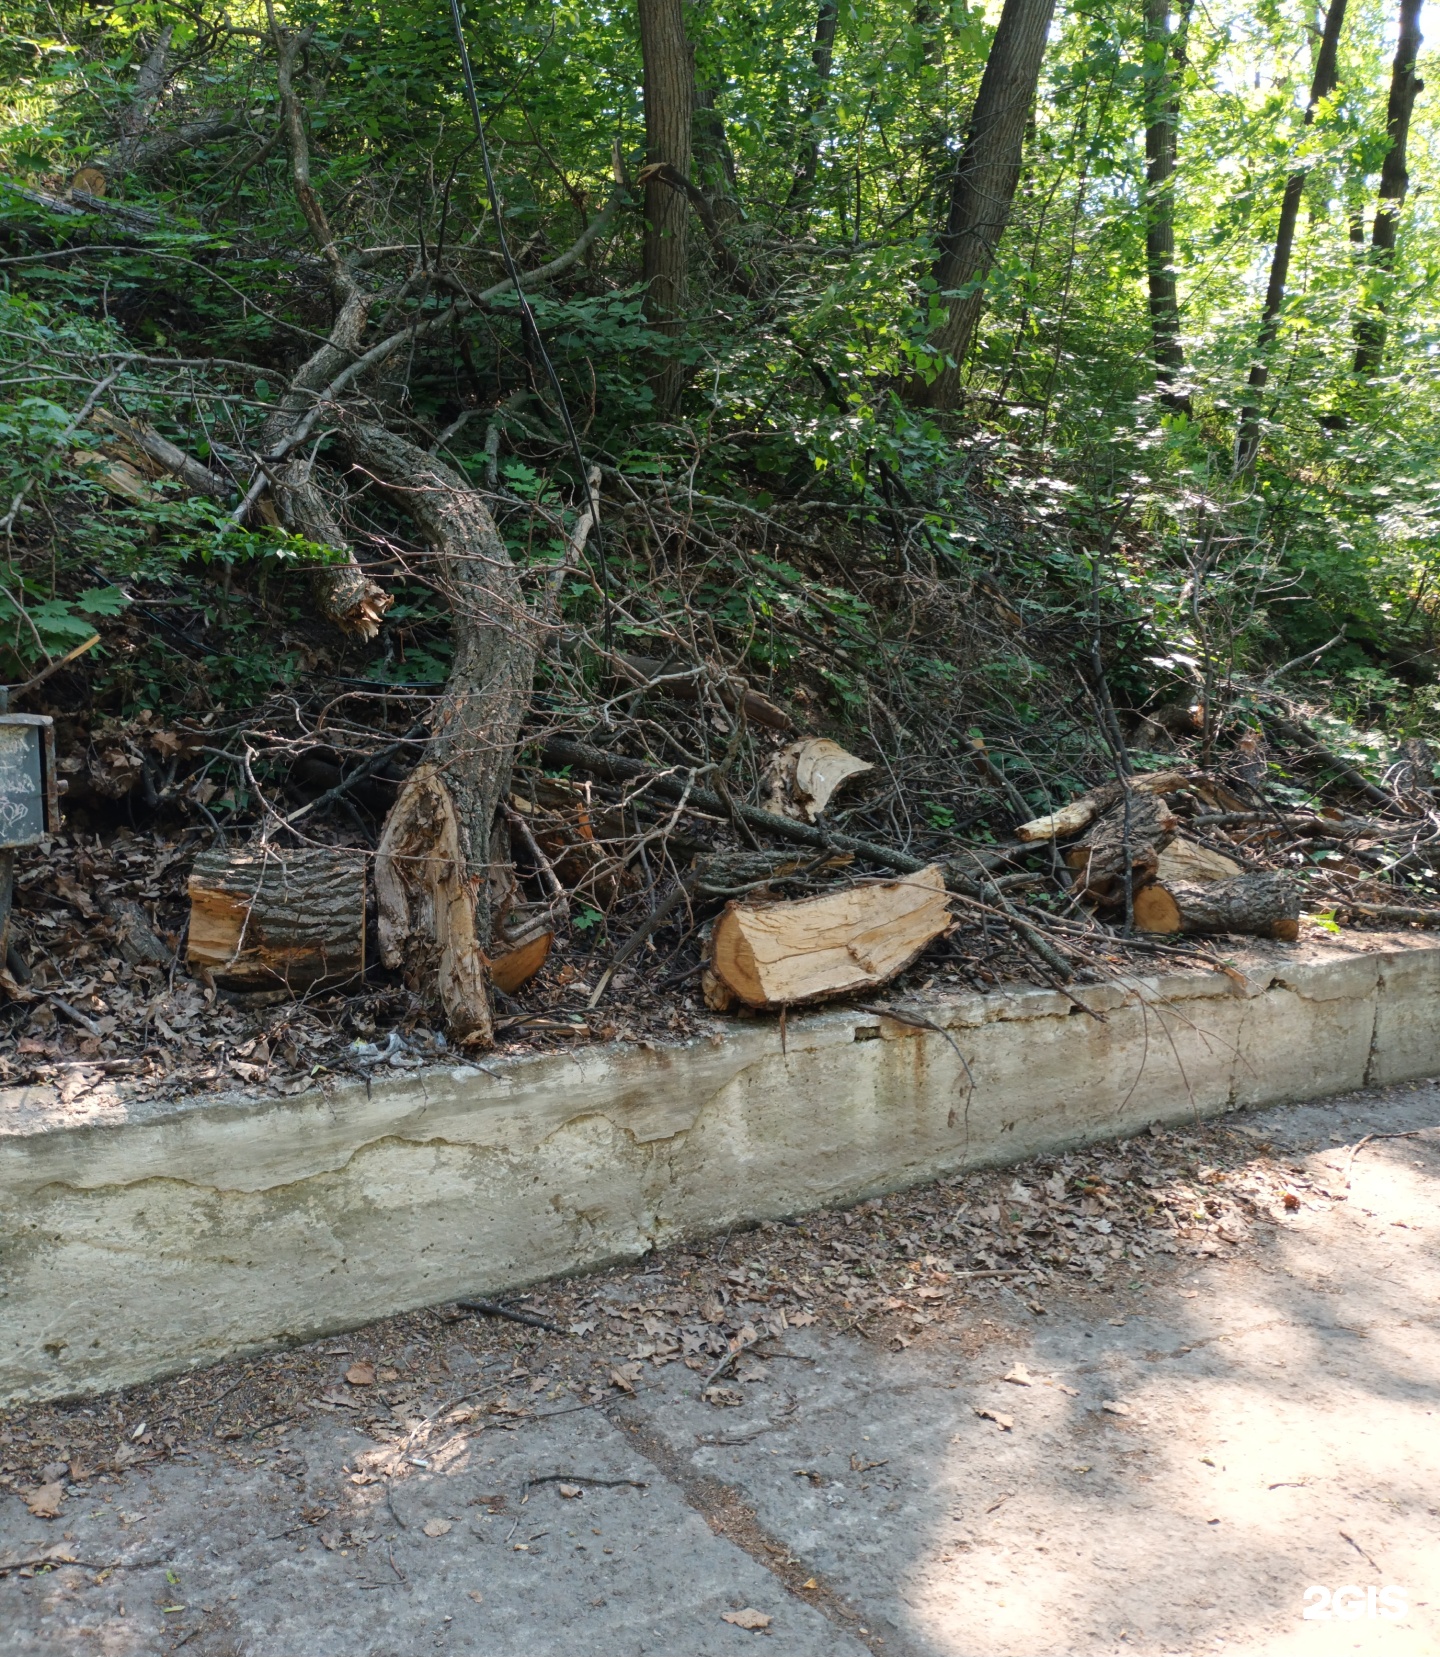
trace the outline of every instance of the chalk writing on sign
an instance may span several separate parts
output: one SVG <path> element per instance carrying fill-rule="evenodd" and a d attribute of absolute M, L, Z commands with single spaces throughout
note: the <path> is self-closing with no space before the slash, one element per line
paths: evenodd
<path fill-rule="evenodd" d="M 0 719 L 0 847 L 22 846 L 37 843 L 46 833 L 45 793 L 42 772 L 42 731 L 36 724 L 9 724 Z"/>

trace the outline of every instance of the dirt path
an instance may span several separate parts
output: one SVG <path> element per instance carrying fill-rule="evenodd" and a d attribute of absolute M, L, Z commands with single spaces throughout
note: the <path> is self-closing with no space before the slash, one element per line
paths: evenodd
<path fill-rule="evenodd" d="M 1035 1296 L 1004 1277 L 976 1281 L 963 1298 L 863 1334 L 800 1318 L 714 1380 L 716 1404 L 696 1396 L 711 1365 L 631 1366 L 603 1385 L 572 1380 L 514 1325 L 483 1324 L 481 1343 L 448 1347 L 442 1387 L 395 1402 L 402 1429 L 377 1439 L 344 1372 L 393 1338 L 362 1330 L 258 1367 L 237 1365 L 110 1400 L 0 1419 L 0 1449 L 14 1471 L 65 1423 L 80 1444 L 88 1426 L 123 1419 L 122 1440 L 145 1447 L 168 1414 L 190 1422 L 161 1459 L 100 1476 L 71 1448 L 57 1518 L 34 1517 L 17 1491 L 35 1489 L 31 1471 L 0 1498 L 0 1653 L 240 1653 L 279 1657 L 430 1651 L 509 1654 L 889 1653 L 933 1657 L 1121 1652 L 1440 1653 L 1440 1086 L 1425 1084 L 1229 1120 L 1263 1161 L 1294 1176 L 1287 1217 L 1218 1252 L 1179 1253 L 1134 1272 L 1119 1252 L 1102 1282 Z M 668 1258 L 571 1287 L 598 1308 L 654 1302 L 681 1268 Z M 280 1373 L 305 1376 L 311 1408 L 255 1397 L 243 1429 L 226 1426 L 227 1397 Z M 471 1401 L 508 1384 L 516 1404 L 482 1415 Z M 214 1409 L 201 1419 L 186 1398 L 202 1380 Z M 771 1620 L 755 1632 L 724 1619 L 749 1610 Z M 21 1567 L 48 1549 L 75 1559 Z"/>

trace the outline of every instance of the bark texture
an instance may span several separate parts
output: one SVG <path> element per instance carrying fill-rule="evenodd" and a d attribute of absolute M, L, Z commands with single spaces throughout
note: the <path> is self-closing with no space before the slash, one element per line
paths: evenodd
<path fill-rule="evenodd" d="M 387 963 L 403 966 L 417 984 L 434 983 L 437 971 L 450 1028 L 461 1039 L 488 1043 L 493 1032 L 483 970 L 492 932 L 492 843 L 497 809 L 508 793 L 514 749 L 531 689 L 536 646 L 535 629 L 507 551 L 481 494 L 436 457 L 383 428 L 360 424 L 347 434 L 351 453 L 403 505 L 436 555 L 435 579 L 452 609 L 454 654 L 447 687 L 438 707 L 423 766 L 395 801 L 377 859 L 377 893 L 391 892 L 394 904 L 381 941 Z"/>
<path fill-rule="evenodd" d="M 1184 354 L 1180 339 L 1180 319 L 1175 264 L 1174 193 L 1180 101 L 1180 74 L 1184 68 L 1191 0 L 1183 0 L 1178 30 L 1171 35 L 1169 0 L 1146 0 L 1146 243 L 1148 294 L 1157 385 L 1162 400 L 1178 411 L 1190 413 L 1190 396 L 1176 387 L 1184 372 Z"/>
<path fill-rule="evenodd" d="M 686 180 L 691 175 L 692 133 L 696 101 L 692 50 L 685 32 L 683 0 L 637 0 L 644 80 L 646 167 L 669 168 Z M 645 225 L 642 278 L 646 288 L 645 309 L 650 321 L 667 333 L 675 331 L 685 303 L 688 206 L 686 196 L 655 174 L 645 184 Z M 679 366 L 666 363 L 655 376 L 655 390 L 662 407 L 672 406 L 681 384 Z"/>
<path fill-rule="evenodd" d="M 1422 0 L 1401 0 L 1399 33 L 1387 109 L 1387 135 L 1391 143 L 1382 166 L 1378 206 L 1373 226 L 1366 303 L 1356 330 L 1355 373 L 1373 375 L 1382 365 L 1387 331 L 1386 292 L 1394 263 L 1399 215 L 1408 191 L 1407 151 L 1410 121 L 1416 96 L 1422 85 L 1415 72 L 1421 45 L 1420 14 Z"/>
<path fill-rule="evenodd" d="M 1135 924 L 1140 930 L 1157 933 L 1224 934 L 1263 936 L 1292 941 L 1297 938 L 1301 895 L 1295 882 L 1283 874 L 1266 871 L 1201 884 L 1155 883 L 1136 893 L 1134 903 Z"/>
<path fill-rule="evenodd" d="M 1291 170 L 1284 189 L 1263 314 L 1237 430 L 1234 467 L 1237 477 L 1252 471 L 1258 451 L 1260 427 L 1260 395 L 1269 381 L 1269 358 L 1276 342 L 1284 305 L 1296 227 L 1308 169 L 1303 166 Z M 1330 0 L 1304 118 L 1306 128 L 1313 124 L 1320 103 L 1334 92 L 1338 83 L 1338 45 L 1348 0 Z"/>
<path fill-rule="evenodd" d="M 934 272 L 941 293 L 947 296 L 948 318 L 930 339 L 931 349 L 951 359 L 924 394 L 932 407 L 952 408 L 960 397 L 960 368 L 984 308 L 984 283 L 1007 225 L 1021 171 L 1024 137 L 1032 111 L 1055 0 L 1006 0 L 953 177 L 947 219 Z"/>
<path fill-rule="evenodd" d="M 357 852 L 319 848 L 284 851 L 269 847 L 248 847 L 240 851 L 210 850 L 198 856 L 189 879 L 190 915 L 187 958 L 192 969 L 209 971 L 218 981 L 237 988 L 302 990 L 315 984 L 354 978 L 365 971 L 365 859 Z"/>
<path fill-rule="evenodd" d="M 1128 814 L 1125 799 L 1097 819 L 1085 838 L 1064 852 L 1065 862 L 1075 873 L 1075 886 L 1096 901 L 1110 905 L 1124 901 L 1128 865 L 1132 890 L 1136 890 L 1156 874 L 1159 854 L 1173 839 L 1179 822 L 1160 795 L 1131 789 L 1128 796 Z"/>

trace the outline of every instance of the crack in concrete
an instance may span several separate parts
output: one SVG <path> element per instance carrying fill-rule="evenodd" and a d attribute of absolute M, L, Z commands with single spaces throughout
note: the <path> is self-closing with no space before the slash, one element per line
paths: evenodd
<path fill-rule="evenodd" d="M 647 1421 L 613 1410 L 609 1413 L 611 1421 L 628 1436 L 639 1452 L 703 1519 L 714 1534 L 736 1546 L 770 1573 L 789 1596 L 821 1614 L 831 1623 L 881 1657 L 919 1657 L 903 1640 L 900 1631 L 888 1617 L 870 1615 L 858 1609 L 816 1570 L 797 1557 L 789 1546 L 776 1541 L 760 1522 L 754 1508 L 735 1487 L 710 1474 L 697 1473 L 680 1453 Z M 880 1637 L 870 1624 L 885 1623 L 886 1633 Z"/>

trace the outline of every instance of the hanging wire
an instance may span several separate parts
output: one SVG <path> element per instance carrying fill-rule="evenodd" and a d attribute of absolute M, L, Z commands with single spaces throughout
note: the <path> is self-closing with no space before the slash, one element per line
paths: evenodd
<path fill-rule="evenodd" d="M 588 471 L 582 448 L 561 385 L 522 285 L 509 244 L 476 89 L 459 0 L 450 0 L 450 8 L 469 106 L 479 144 L 490 207 L 495 220 L 504 267 L 516 294 L 524 335 L 537 352 L 562 419 L 581 481 L 594 514 L 590 540 L 595 550 L 603 603 L 603 630 L 607 651 L 613 652 L 613 627 L 610 579 L 597 502 L 589 499 Z"/>

